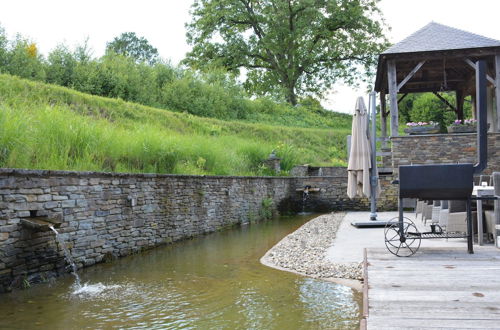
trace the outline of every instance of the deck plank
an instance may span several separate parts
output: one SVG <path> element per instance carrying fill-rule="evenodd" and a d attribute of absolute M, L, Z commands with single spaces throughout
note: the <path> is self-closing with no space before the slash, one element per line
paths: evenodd
<path fill-rule="evenodd" d="M 428 248 L 409 258 L 397 258 L 384 249 L 372 249 L 367 251 L 366 261 L 367 293 L 367 306 L 366 325 L 368 329 L 500 329 L 500 251 L 493 248 L 471 255 L 462 250 L 452 249 Z"/>

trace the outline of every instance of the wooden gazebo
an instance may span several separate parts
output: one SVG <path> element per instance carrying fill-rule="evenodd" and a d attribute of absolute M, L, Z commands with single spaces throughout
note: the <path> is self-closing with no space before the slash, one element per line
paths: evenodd
<path fill-rule="evenodd" d="M 398 136 L 398 103 L 409 93 L 433 92 L 439 98 L 449 106 L 450 110 L 455 111 L 457 119 L 464 119 L 463 106 L 465 97 L 469 95 L 475 100 L 475 62 L 480 59 L 485 59 L 487 63 L 488 97 L 488 120 L 491 125 L 490 131 L 498 132 L 500 119 L 500 41 L 432 22 L 383 52 L 379 57 L 375 87 L 375 91 L 380 92 L 381 108 L 382 136 L 387 137 L 387 118 L 390 113 L 391 133 L 392 137 Z M 446 101 L 438 92 L 452 91 L 456 93 L 456 107 Z M 386 106 L 386 95 L 389 95 L 389 110 Z"/>

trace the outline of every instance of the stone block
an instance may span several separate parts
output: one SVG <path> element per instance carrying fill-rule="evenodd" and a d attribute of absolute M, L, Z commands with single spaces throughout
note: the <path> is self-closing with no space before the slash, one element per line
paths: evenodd
<path fill-rule="evenodd" d="M 93 224 L 91 220 L 87 220 L 89 221 L 80 221 L 78 224 L 79 231 L 80 230 L 89 230 L 93 228 Z"/>
<path fill-rule="evenodd" d="M 54 201 L 50 201 L 52 202 L 47 202 L 43 204 L 44 208 L 47 209 L 52 209 L 56 208 L 60 206 L 60 202 Z"/>
<path fill-rule="evenodd" d="M 99 210 L 95 211 L 95 216 L 98 217 L 104 217 L 109 215 L 109 211 L 104 211 Z"/>
<path fill-rule="evenodd" d="M 61 207 L 64 208 L 68 208 L 75 207 L 76 205 L 76 201 L 74 200 L 64 200 L 62 201 L 61 202 Z"/>
<path fill-rule="evenodd" d="M 96 240 L 91 242 L 90 245 L 91 248 L 94 248 L 103 246 L 105 244 L 105 240 L 103 239 L 99 239 L 101 240 Z"/>
<path fill-rule="evenodd" d="M 10 208 L 16 211 L 37 210 L 42 210 L 43 208 L 43 203 L 33 203 L 35 202 L 29 203 L 24 202 L 22 203 L 12 203 L 10 206 Z"/>
<path fill-rule="evenodd" d="M 83 199 L 79 199 L 77 200 L 76 201 L 76 205 L 79 207 L 87 207 L 88 205 L 88 204 L 87 200 Z"/>
<path fill-rule="evenodd" d="M 18 211 L 17 214 L 17 216 L 21 218 L 24 217 L 30 217 L 31 215 L 30 211 Z"/>
<path fill-rule="evenodd" d="M 52 200 L 56 201 L 67 200 L 68 198 L 68 196 L 64 195 L 53 195 L 52 198 Z"/>
<path fill-rule="evenodd" d="M 43 194 L 43 190 L 40 188 L 33 188 L 31 189 L 20 189 L 17 191 L 21 194 Z"/>
<path fill-rule="evenodd" d="M 41 194 L 43 195 L 38 195 L 37 201 L 38 200 L 40 202 L 51 201 L 52 199 L 52 195 L 50 194 Z"/>

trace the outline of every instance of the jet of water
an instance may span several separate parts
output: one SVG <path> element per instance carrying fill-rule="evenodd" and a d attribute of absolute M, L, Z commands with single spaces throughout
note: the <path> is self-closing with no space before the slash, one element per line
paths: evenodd
<path fill-rule="evenodd" d="M 75 278 L 75 287 L 78 289 L 82 288 L 80 278 L 77 272 L 77 267 L 71 255 L 71 254 L 64 241 L 56 229 L 51 225 L 49 225 L 49 227 L 55 234 L 56 240 L 63 251 L 65 256 L 65 259 L 71 267 L 72 273 Z"/>

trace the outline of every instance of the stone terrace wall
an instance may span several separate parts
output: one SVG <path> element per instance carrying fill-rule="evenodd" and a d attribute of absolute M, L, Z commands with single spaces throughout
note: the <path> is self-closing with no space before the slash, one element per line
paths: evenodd
<path fill-rule="evenodd" d="M 308 207 L 308 211 L 331 211 L 337 209 L 368 209 L 367 200 L 349 200 L 346 195 L 347 177 L 224 177 L 74 172 L 0 169 L 0 292 L 7 291 L 12 287 L 20 286 L 24 280 L 36 282 L 66 271 L 62 253 L 57 246 L 52 232 L 37 232 L 20 225 L 21 219 L 35 216 L 45 216 L 62 221 L 59 231 L 69 247 L 78 267 L 89 266 L 108 259 L 126 255 L 140 250 L 215 231 L 230 226 L 258 219 L 262 215 L 264 198 L 272 200 L 272 211 L 300 210 L 302 194 L 296 190 L 306 185 L 321 188 L 319 192 L 312 193 Z"/>
<path fill-rule="evenodd" d="M 392 149 L 393 168 L 397 169 L 399 165 L 424 164 L 455 163 L 477 163 L 477 136 L 474 132 L 467 134 L 447 134 L 391 137 Z M 490 174 L 495 171 L 500 171 L 500 133 L 488 133 L 488 166 L 484 174 Z"/>
<path fill-rule="evenodd" d="M 64 262 L 56 247 L 53 232 L 33 232 L 22 227 L 19 223 L 22 217 L 28 217 L 36 211 L 37 216 L 45 215 L 51 218 L 61 218 L 63 222 L 59 230 L 71 249 L 71 253 L 79 267 L 91 265 L 113 256 L 123 256 L 142 249 L 218 230 L 224 227 L 257 219 L 262 208 L 262 199 L 271 198 L 276 206 L 290 194 L 292 180 L 285 178 L 266 178 L 139 175 L 8 170 L 2 170 L 0 174 L 0 291 L 7 290 L 13 279 L 21 280 L 30 275 L 45 272 L 60 272 Z"/>

